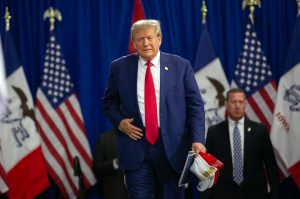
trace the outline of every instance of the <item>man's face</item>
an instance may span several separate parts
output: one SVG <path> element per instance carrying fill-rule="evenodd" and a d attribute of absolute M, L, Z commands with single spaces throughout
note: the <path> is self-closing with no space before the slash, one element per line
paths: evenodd
<path fill-rule="evenodd" d="M 134 45 L 136 49 L 140 56 L 146 60 L 150 60 L 154 58 L 157 54 L 159 50 L 161 43 L 161 37 L 158 37 L 156 33 L 154 28 L 147 28 L 136 32 L 136 34 L 134 36 Z"/>
<path fill-rule="evenodd" d="M 230 93 L 226 102 L 225 100 L 225 106 L 227 110 L 228 114 L 230 118 L 236 121 L 240 119 L 244 116 L 246 104 L 246 101 L 244 93 L 240 92 L 236 92 L 238 93 Z"/>

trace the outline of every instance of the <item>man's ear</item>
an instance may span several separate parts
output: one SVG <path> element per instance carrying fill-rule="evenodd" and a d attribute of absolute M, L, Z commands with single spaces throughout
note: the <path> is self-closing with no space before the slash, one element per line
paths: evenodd
<path fill-rule="evenodd" d="M 162 38 L 160 36 L 159 38 L 159 42 L 160 40 L 159 46 L 161 46 L 162 42 Z"/>

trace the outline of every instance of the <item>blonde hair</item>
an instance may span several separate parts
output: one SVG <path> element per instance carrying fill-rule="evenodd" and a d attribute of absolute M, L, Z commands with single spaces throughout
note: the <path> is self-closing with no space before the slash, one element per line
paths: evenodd
<path fill-rule="evenodd" d="M 157 36 L 158 37 L 162 38 L 161 26 L 159 21 L 158 20 L 148 19 L 142 19 L 144 20 L 139 20 L 134 23 L 131 28 L 131 40 L 134 41 L 134 39 L 135 33 L 141 30 L 149 28 L 154 28 L 156 32 Z"/>

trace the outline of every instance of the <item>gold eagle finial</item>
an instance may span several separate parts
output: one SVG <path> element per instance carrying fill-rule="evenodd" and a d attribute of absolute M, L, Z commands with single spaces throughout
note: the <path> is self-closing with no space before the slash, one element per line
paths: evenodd
<path fill-rule="evenodd" d="M 205 24 L 206 22 L 206 18 L 208 10 L 207 9 L 205 2 L 205 0 L 202 0 L 202 5 L 201 9 L 202 15 L 202 24 Z"/>
<path fill-rule="evenodd" d="M 55 9 L 52 7 L 51 7 L 45 11 L 43 17 L 45 21 L 48 17 L 49 18 L 50 26 L 50 30 L 54 30 L 55 26 L 55 18 L 59 21 L 63 20 L 62 19 L 62 16 L 59 10 Z"/>
<path fill-rule="evenodd" d="M 259 6 L 257 7 L 261 8 L 261 4 L 260 0 L 243 0 L 242 7 L 242 9 L 244 9 L 248 6 L 249 6 L 250 12 L 249 17 L 252 23 L 253 25 L 254 23 L 254 15 L 253 15 L 255 8 L 255 6 Z"/>
<path fill-rule="evenodd" d="M 5 20 L 5 30 L 6 32 L 10 30 L 10 22 L 11 16 L 9 12 L 8 7 L 6 7 L 4 18 Z"/>
<path fill-rule="evenodd" d="M 295 0 L 297 1 L 298 11 L 297 16 L 300 16 L 300 0 Z"/>

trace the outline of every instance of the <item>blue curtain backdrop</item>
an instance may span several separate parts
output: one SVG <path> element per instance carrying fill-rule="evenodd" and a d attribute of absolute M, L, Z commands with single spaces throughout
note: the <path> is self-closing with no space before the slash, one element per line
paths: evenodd
<path fill-rule="evenodd" d="M 49 38 L 49 22 L 43 20 L 43 12 L 51 6 L 61 11 L 63 21 L 55 23 L 57 38 L 62 47 L 62 51 L 74 81 L 83 113 L 88 137 L 92 150 L 94 149 L 96 138 L 100 133 L 109 129 L 111 125 L 104 115 L 101 106 L 101 101 L 108 76 L 110 62 L 119 57 L 127 54 L 133 7 L 133 0 L 66 0 L 62 1 L 56 0 L 0 0 L 0 26 L 2 41 L 4 37 L 4 15 L 5 7 L 8 6 L 12 17 L 11 24 L 11 30 L 33 97 L 40 83 L 40 77 L 42 70 L 46 44 Z M 142 0 L 146 17 L 160 20 L 162 25 L 163 39 L 161 50 L 179 55 L 189 60 L 193 65 L 197 46 L 201 31 L 201 0 Z M 296 0 L 261 0 L 262 9 L 255 8 L 255 26 L 275 79 L 278 82 L 282 72 L 291 33 L 297 14 L 297 7 Z M 208 11 L 207 22 L 211 37 L 216 53 L 220 58 L 229 81 L 231 81 L 241 48 L 249 8 L 242 10 L 242 0 L 206 0 Z"/>

